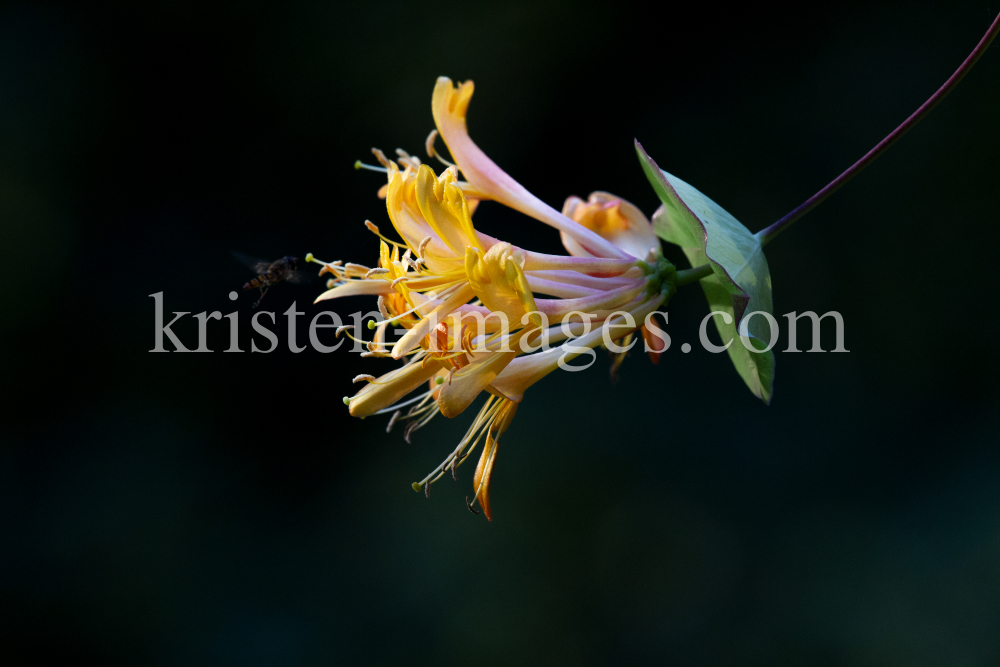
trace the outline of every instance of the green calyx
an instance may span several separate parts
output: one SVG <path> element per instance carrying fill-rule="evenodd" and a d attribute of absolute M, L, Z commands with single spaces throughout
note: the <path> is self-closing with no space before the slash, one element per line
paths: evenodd
<path fill-rule="evenodd" d="M 651 262 L 639 261 L 637 265 L 641 268 L 647 278 L 646 293 L 649 298 L 659 294 L 666 294 L 668 299 L 676 292 L 677 269 L 670 261 L 663 257 L 661 252 L 657 250 L 655 261 Z"/>

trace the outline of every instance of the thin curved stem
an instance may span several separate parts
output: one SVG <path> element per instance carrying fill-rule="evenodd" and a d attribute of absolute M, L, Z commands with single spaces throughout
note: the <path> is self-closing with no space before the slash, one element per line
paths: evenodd
<path fill-rule="evenodd" d="M 898 127 L 864 156 L 838 177 L 802 204 L 779 220 L 756 234 L 762 246 L 767 244 L 781 232 L 829 196 L 883 153 L 908 130 L 916 124 L 948 94 L 968 72 L 983 54 L 1000 30 L 1000 15 L 998 15 L 985 35 L 973 51 L 949 79 L 939 88 L 937 92 Z"/>

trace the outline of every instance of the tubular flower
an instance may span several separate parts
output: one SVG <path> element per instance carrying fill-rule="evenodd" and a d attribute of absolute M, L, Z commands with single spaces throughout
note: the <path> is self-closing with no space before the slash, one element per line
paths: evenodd
<path fill-rule="evenodd" d="M 391 240 L 369 221 L 365 226 L 381 239 L 377 266 L 319 261 L 309 254 L 306 260 L 322 264 L 320 274 L 329 274 L 328 289 L 316 301 L 359 295 L 377 296 L 380 318 L 368 324 L 373 338 L 364 341 L 359 327 L 346 334 L 366 346 L 362 356 L 390 358 L 404 363 L 379 377 L 365 374 L 354 379 L 365 384 L 355 395 L 344 399 L 352 416 L 391 414 L 388 428 L 406 421 L 405 439 L 440 413 L 449 418 L 462 414 L 483 393 L 487 398 L 460 443 L 431 474 L 412 486 L 429 494 L 430 485 L 450 470 L 452 476 L 481 441 L 484 446 L 473 478 L 475 494 L 469 508 L 477 503 L 491 521 L 490 489 L 499 440 L 510 424 L 526 390 L 549 373 L 602 343 L 603 324 L 614 339 L 628 337 L 673 294 L 675 270 L 643 232 L 650 224 L 634 206 L 604 193 L 595 193 L 587 203 L 572 197 L 561 214 L 542 202 L 495 165 L 468 137 L 464 120 L 473 87 L 470 81 L 455 88 L 449 79 L 438 79 L 431 106 L 438 129 L 427 139 L 428 153 L 448 165 L 440 173 L 399 149 L 397 162 L 373 150 L 382 167 L 366 167 L 384 172 L 388 181 L 379 191 L 399 241 Z M 534 253 L 476 231 L 471 217 L 480 200 L 495 200 L 559 229 L 571 256 Z M 436 131 L 441 133 L 457 164 L 446 161 L 433 150 Z M 339 336 L 353 327 L 340 327 Z"/>
<path fill-rule="evenodd" d="M 466 124 L 466 115 L 474 90 L 473 81 L 467 81 L 457 86 L 447 77 L 438 77 L 432 100 L 432 109 L 435 122 L 445 143 L 454 157 L 459 168 L 473 186 L 488 197 L 556 228 L 590 250 L 592 255 L 610 257 L 628 257 L 618 247 L 579 224 L 575 224 L 568 218 L 534 196 L 501 169 L 479 149 L 469 136 Z"/>
<path fill-rule="evenodd" d="M 592 192 L 586 202 L 575 196 L 568 197 L 563 208 L 563 214 L 598 234 L 633 256 L 653 258 L 660 252 L 660 242 L 649 219 L 633 204 L 606 192 Z M 655 324 L 641 326 L 640 331 L 651 361 L 656 365 L 664 349 L 663 340 L 653 331 Z M 571 255 L 582 257 L 592 256 L 590 252 L 570 235 L 561 232 L 562 243 Z M 617 379 L 617 372 L 624 360 L 625 352 L 614 355 L 610 372 L 613 381 Z"/>

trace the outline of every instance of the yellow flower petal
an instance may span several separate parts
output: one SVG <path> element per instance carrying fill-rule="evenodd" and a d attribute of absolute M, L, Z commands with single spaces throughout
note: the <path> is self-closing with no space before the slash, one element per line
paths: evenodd
<path fill-rule="evenodd" d="M 448 247 L 422 216 L 416 198 L 416 175 L 411 173 L 404 176 L 397 170 L 390 175 L 386 200 L 387 211 L 395 229 L 411 248 L 419 248 L 424 239 L 430 237 L 428 244 L 424 246 L 423 257 L 428 268 L 437 275 L 461 269 L 464 254 L 457 254 Z"/>
<path fill-rule="evenodd" d="M 442 362 L 433 359 L 429 359 L 424 362 L 417 361 L 389 373 L 368 384 L 349 400 L 349 410 L 351 415 L 357 417 L 369 416 L 395 403 L 425 382 L 442 368 Z"/>
<path fill-rule="evenodd" d="M 390 282 L 383 280 L 358 280 L 345 283 L 328 290 L 315 299 L 314 303 L 326 300 L 350 296 L 365 295 L 384 295 L 391 294 L 393 290 Z"/>
<path fill-rule="evenodd" d="M 499 437 L 508 427 L 517 409 L 518 404 L 508 401 L 489 428 L 485 445 L 474 475 L 473 482 L 476 492 L 476 498 L 488 520 L 492 521 L 492 516 L 489 493 L 495 463 Z"/>
<path fill-rule="evenodd" d="M 473 226 L 466 200 L 460 188 L 454 185 L 452 172 L 447 170 L 439 180 L 431 168 L 423 164 L 418 171 L 415 188 L 416 200 L 423 218 L 427 221 L 442 241 L 459 257 L 464 255 L 466 247 L 483 248 Z"/>
<path fill-rule="evenodd" d="M 452 375 L 451 379 L 442 386 L 437 398 L 437 403 L 443 415 L 449 418 L 455 417 L 466 409 L 482 391 L 486 389 L 508 365 L 520 354 L 519 340 L 531 330 L 523 329 L 510 337 L 508 342 L 509 352 L 493 351 L 479 353 L 471 363 Z"/>
<path fill-rule="evenodd" d="M 484 254 L 475 248 L 467 248 L 465 259 L 466 276 L 476 295 L 490 311 L 502 313 L 506 316 L 512 329 L 522 325 L 521 320 L 524 315 L 538 310 L 530 287 L 521 267 L 524 261 L 523 253 L 518 254 L 509 243 L 496 243 Z M 531 316 L 534 326 L 541 326 L 538 314 Z"/>

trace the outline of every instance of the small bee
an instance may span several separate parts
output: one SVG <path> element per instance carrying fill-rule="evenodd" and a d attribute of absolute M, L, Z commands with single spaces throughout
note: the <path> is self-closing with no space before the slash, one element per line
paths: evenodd
<path fill-rule="evenodd" d="M 253 304 L 253 308 L 257 307 L 264 297 L 270 287 L 281 282 L 299 283 L 303 281 L 304 275 L 298 268 L 298 257 L 286 256 L 272 262 L 256 260 L 239 253 L 233 252 L 236 257 L 258 274 L 255 278 L 246 283 L 243 287 L 244 290 L 257 288 L 262 291 L 257 301 Z"/>

